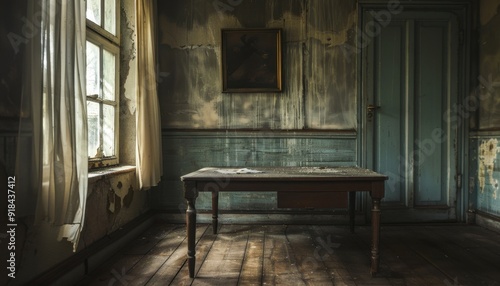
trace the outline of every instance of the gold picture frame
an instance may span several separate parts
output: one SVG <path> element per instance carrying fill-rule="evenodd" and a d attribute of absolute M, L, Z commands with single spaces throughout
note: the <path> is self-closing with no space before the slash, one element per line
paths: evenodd
<path fill-rule="evenodd" d="M 222 33 L 221 37 L 222 41 L 221 47 L 222 61 L 222 92 L 229 93 L 240 92 L 244 93 L 259 92 L 282 92 L 282 29 L 222 29 Z"/>

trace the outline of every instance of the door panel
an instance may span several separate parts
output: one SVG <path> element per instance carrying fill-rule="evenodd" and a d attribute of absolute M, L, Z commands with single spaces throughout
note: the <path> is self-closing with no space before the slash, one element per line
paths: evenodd
<path fill-rule="evenodd" d="M 458 36 L 459 32 L 457 16 L 450 12 L 423 12 L 413 11 L 400 13 L 388 23 L 379 23 L 381 28 L 380 33 L 374 37 L 363 52 L 362 60 L 363 76 L 362 83 L 363 105 L 365 112 L 365 138 L 363 145 L 366 149 L 365 165 L 389 176 L 386 186 L 386 196 L 383 201 L 384 211 L 383 220 L 395 222 L 456 220 L 456 183 L 455 185 L 457 144 L 455 127 L 451 125 L 452 114 L 448 112 L 457 101 L 457 86 Z M 363 23 L 373 23 L 375 13 L 367 11 L 363 15 Z M 370 109 L 369 104 L 379 108 Z"/>
<path fill-rule="evenodd" d="M 419 69 L 416 75 L 416 96 L 415 100 L 416 112 L 416 143 L 415 150 L 418 164 L 415 171 L 415 190 L 419 190 L 415 194 L 415 206 L 438 205 L 446 205 L 447 177 L 444 171 L 449 167 L 446 161 L 446 144 L 432 141 L 432 131 L 437 130 L 443 130 L 444 124 L 443 115 L 446 109 L 447 80 L 443 77 L 448 74 L 447 65 L 447 31 L 446 22 L 436 22 L 432 23 L 422 22 L 416 22 L 417 43 L 415 67 Z"/>
<path fill-rule="evenodd" d="M 374 126 L 369 128 L 376 128 L 374 146 L 377 151 L 374 157 L 374 163 L 376 170 L 383 170 L 390 178 L 386 186 L 386 195 L 384 201 L 385 204 L 399 205 L 403 206 L 406 205 L 406 193 L 402 191 L 405 186 L 405 177 L 398 175 L 402 169 L 402 159 L 404 155 L 404 137 L 406 128 L 405 107 L 405 98 L 400 95 L 404 94 L 405 86 L 404 72 L 405 68 L 405 52 L 407 45 L 405 40 L 407 29 L 404 22 L 396 22 L 384 29 L 376 40 L 375 54 L 378 59 L 374 61 L 376 82 L 375 88 L 377 97 L 374 98 L 376 105 L 381 107 L 376 110 L 374 115 L 375 119 Z"/>

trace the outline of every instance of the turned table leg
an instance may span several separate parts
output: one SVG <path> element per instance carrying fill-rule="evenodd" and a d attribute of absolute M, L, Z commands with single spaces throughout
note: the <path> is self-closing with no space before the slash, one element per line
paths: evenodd
<path fill-rule="evenodd" d="M 218 228 L 218 192 L 212 192 L 212 222 L 213 234 L 217 234 Z"/>
<path fill-rule="evenodd" d="M 380 207 L 380 198 L 372 198 L 372 238 L 371 261 L 371 274 L 374 275 L 378 272 L 379 268 L 379 258 L 380 260 L 379 253 L 380 231 L 380 216 L 381 212 Z"/>
<path fill-rule="evenodd" d="M 187 258 L 188 262 L 189 276 L 194 279 L 195 274 L 196 252 L 195 248 L 196 232 L 196 213 L 195 202 L 198 195 L 198 192 L 194 183 L 187 183 L 186 181 L 185 186 L 184 194 L 187 202 L 186 219 L 186 224 L 188 244 Z"/>

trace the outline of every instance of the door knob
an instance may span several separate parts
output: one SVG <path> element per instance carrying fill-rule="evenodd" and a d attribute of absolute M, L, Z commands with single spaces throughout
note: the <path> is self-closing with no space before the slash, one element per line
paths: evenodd
<path fill-rule="evenodd" d="M 367 121 L 370 122 L 371 122 L 374 115 L 374 112 L 375 110 L 380 108 L 380 106 L 372 105 L 374 104 L 369 104 L 367 107 Z"/>
<path fill-rule="evenodd" d="M 374 104 L 370 104 L 367 106 L 367 110 L 370 114 L 371 113 L 377 109 L 381 108 L 379 107 L 381 106 L 372 105 Z"/>

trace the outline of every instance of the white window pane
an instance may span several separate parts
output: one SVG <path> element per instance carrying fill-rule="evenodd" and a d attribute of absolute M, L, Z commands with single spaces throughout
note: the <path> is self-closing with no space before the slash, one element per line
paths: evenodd
<path fill-rule="evenodd" d="M 100 97 L 100 65 L 100 48 L 87 40 L 86 55 L 86 66 L 87 88 L 87 95 L 90 96 L 97 95 Z"/>
<path fill-rule="evenodd" d="M 111 34 L 116 35 L 116 0 L 105 0 L 105 4 L 104 2 L 105 8 L 104 29 L 111 33 Z"/>
<path fill-rule="evenodd" d="M 103 89 L 104 99 L 109 100 L 115 100 L 115 95 L 116 63 L 116 59 L 115 55 L 110 52 L 103 50 Z"/>
<path fill-rule="evenodd" d="M 86 3 L 86 18 L 95 23 L 99 25 L 101 25 L 101 1 L 99 0 L 87 0 Z"/>
<path fill-rule="evenodd" d="M 88 131 L 88 153 L 90 158 L 100 157 L 100 149 L 99 151 L 100 143 L 100 108 L 99 103 L 92 102 L 87 100 L 87 109 Z"/>
<path fill-rule="evenodd" d="M 103 107 L 103 148 L 104 156 L 111 156 L 115 155 L 115 107 L 113 106 L 104 104 Z"/>

